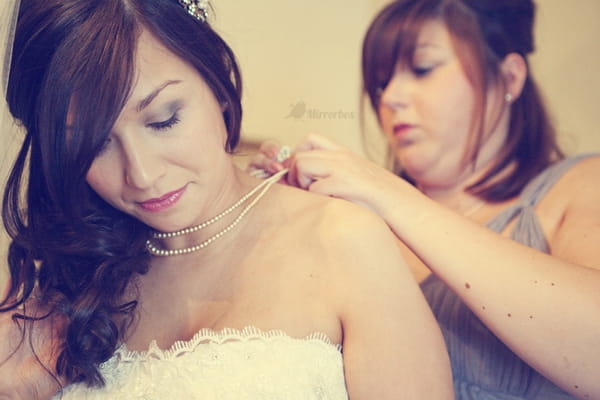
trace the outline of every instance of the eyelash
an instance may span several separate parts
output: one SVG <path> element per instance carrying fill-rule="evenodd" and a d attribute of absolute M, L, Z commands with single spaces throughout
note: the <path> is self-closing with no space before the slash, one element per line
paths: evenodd
<path fill-rule="evenodd" d="M 147 126 L 155 130 L 160 131 L 164 130 L 169 129 L 175 125 L 180 122 L 178 112 L 175 112 L 170 118 L 166 120 L 147 124 Z M 99 156 L 105 152 L 107 148 L 111 141 L 111 139 L 107 138 L 99 150 L 96 156 Z"/>
<path fill-rule="evenodd" d="M 169 129 L 175 125 L 180 122 L 178 112 L 175 112 L 168 120 L 150 123 L 146 125 L 155 130 L 159 131 Z"/>
<path fill-rule="evenodd" d="M 413 74 L 418 77 L 423 77 L 430 73 L 433 69 L 433 67 L 413 67 L 412 70 L 413 70 Z"/>

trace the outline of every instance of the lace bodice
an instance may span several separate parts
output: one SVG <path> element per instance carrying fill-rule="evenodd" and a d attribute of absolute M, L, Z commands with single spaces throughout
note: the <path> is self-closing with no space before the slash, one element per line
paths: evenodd
<path fill-rule="evenodd" d="M 138 399 L 150 400 L 159 399 L 234 399 L 238 400 L 249 399 L 347 399 L 343 369 L 341 346 L 332 344 L 326 335 L 317 333 L 301 339 L 292 338 L 280 331 L 262 331 L 252 327 L 241 330 L 226 329 L 219 332 L 205 329 L 199 332 L 189 341 L 176 343 L 168 350 L 160 350 L 154 341 L 146 352 L 132 352 L 122 345 L 111 359 L 100 366 L 107 385 L 100 389 L 92 389 L 80 384 L 68 386 L 64 391 L 62 399 L 67 400 L 75 399 L 79 400 Z M 58 393 L 54 399 L 61 398 Z"/>

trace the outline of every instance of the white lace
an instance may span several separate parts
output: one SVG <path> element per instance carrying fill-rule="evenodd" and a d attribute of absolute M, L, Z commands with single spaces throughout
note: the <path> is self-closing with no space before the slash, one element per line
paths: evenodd
<path fill-rule="evenodd" d="M 146 400 L 163 399 L 221 399 L 225 400 L 268 399 L 310 400 L 315 399 L 347 399 L 343 369 L 341 346 L 333 344 L 325 334 L 315 333 L 301 339 L 293 338 L 279 330 L 263 331 L 253 327 L 248 327 L 241 330 L 229 329 L 218 331 L 202 329 L 191 340 L 177 342 L 167 350 L 160 349 L 153 341 L 146 352 L 129 351 L 125 345 L 121 346 L 112 358 L 100 367 L 107 386 L 101 389 L 91 389 L 81 385 L 73 385 L 65 389 L 62 400 L 77 399 L 101 400 L 112 399 L 142 399 Z"/>

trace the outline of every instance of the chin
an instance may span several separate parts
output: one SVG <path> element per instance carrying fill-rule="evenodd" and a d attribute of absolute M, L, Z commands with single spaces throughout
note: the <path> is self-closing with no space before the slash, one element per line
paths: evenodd
<path fill-rule="evenodd" d="M 402 153 L 402 155 L 398 154 L 396 160 L 401 165 L 402 171 L 412 178 L 416 180 L 420 177 L 426 175 L 429 170 L 431 170 L 433 163 L 423 156 L 413 152 L 413 154 Z"/>

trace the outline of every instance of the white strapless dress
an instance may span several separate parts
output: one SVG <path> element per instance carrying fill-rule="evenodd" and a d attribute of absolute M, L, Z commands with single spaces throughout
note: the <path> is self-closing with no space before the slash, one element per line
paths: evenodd
<path fill-rule="evenodd" d="M 70 385 L 63 390 L 62 400 L 106 400 L 124 399 L 156 400 L 171 399 L 175 400 L 214 399 L 287 399 L 291 400 L 348 399 L 345 383 L 341 346 L 333 344 L 325 334 L 314 334 L 302 339 L 293 338 L 280 331 L 263 331 L 250 327 L 242 330 L 226 329 L 222 331 L 201 330 L 189 341 L 175 343 L 169 350 L 160 350 L 153 341 L 146 352 L 131 352 L 124 346 L 118 349 L 114 356 L 99 367 L 107 385 L 102 388 L 89 388 L 81 384 Z M 61 398 L 58 393 L 54 399 Z"/>

